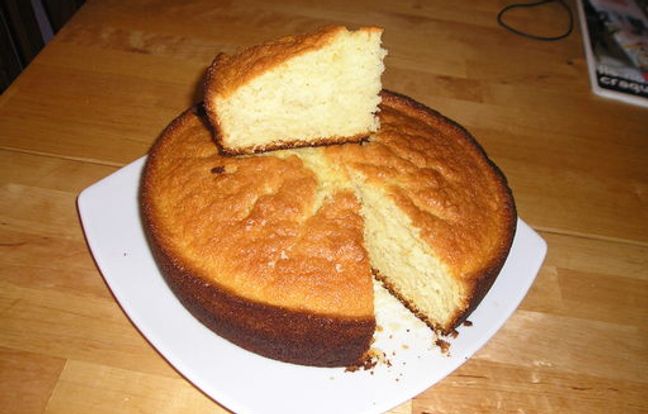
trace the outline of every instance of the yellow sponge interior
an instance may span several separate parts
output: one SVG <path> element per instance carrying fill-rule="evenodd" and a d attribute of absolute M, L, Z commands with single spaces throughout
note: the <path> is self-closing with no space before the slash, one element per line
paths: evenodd
<path fill-rule="evenodd" d="M 378 276 L 388 289 L 398 297 L 411 310 L 420 318 L 433 327 L 445 331 L 450 330 L 455 315 L 463 306 L 464 291 L 446 265 L 439 260 L 426 242 L 421 238 L 419 229 L 413 226 L 411 220 L 381 188 L 373 187 L 366 184 L 356 187 L 361 200 L 364 223 L 364 242 L 367 249 L 372 267 L 379 272 Z"/>
<path fill-rule="evenodd" d="M 374 30 L 345 31 L 341 31 L 331 42 L 319 49 L 307 52 L 289 59 L 246 83 L 225 99 L 216 98 L 215 103 L 218 109 L 222 137 L 228 147 L 251 147 L 298 140 L 317 140 L 332 137 L 350 137 L 375 131 L 379 128 L 379 121 L 376 115 L 380 101 L 381 75 L 384 69 L 383 61 L 386 51 L 381 48 L 380 31 Z"/>

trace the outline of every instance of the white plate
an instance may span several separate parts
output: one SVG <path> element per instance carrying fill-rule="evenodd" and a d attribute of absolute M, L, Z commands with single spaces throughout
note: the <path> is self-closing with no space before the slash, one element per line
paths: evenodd
<path fill-rule="evenodd" d="M 414 397 L 443 378 L 461 365 L 491 338 L 518 306 L 533 282 L 546 253 L 546 243 L 527 225 L 518 218 L 517 230 L 511 251 L 504 267 L 490 291 L 470 317 L 474 326 L 458 328 L 459 335 L 451 341 L 450 353 L 445 356 L 435 344 L 432 333 L 392 298 L 377 288 L 378 324 L 383 327 L 374 345 L 386 354 L 391 364 L 381 363 L 369 371 L 345 372 L 344 368 L 320 368 L 295 365 L 268 359 L 246 351 L 219 337 L 195 319 L 181 304 L 169 289 L 159 271 L 149 249 L 141 224 L 138 206 L 138 187 L 145 158 L 141 158 L 83 191 L 78 198 L 78 206 L 86 237 L 95 259 L 107 283 L 126 314 L 153 346 L 185 377 L 219 403 L 238 413 L 381 413 Z"/>

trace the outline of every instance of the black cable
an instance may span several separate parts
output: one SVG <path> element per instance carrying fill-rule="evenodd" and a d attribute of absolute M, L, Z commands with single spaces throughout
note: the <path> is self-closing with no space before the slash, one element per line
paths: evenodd
<path fill-rule="evenodd" d="M 512 32 L 518 35 L 532 39 L 542 41 L 555 41 L 563 39 L 570 35 L 573 30 L 574 22 L 573 12 L 564 0 L 541 0 L 529 3 L 515 3 L 507 6 L 500 10 L 497 16 L 497 21 L 499 25 Z M 503 21 L 504 14 L 509 11 L 516 8 L 527 8 L 536 7 L 547 3 L 551 3 L 556 2 L 562 6 L 567 11 L 569 18 L 569 26 L 565 32 L 557 36 L 540 36 L 518 30 L 509 25 Z"/>

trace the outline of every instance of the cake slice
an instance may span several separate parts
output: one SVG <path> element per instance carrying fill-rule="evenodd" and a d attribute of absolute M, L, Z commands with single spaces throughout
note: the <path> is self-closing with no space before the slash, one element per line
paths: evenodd
<path fill-rule="evenodd" d="M 323 149 L 330 163 L 345 167 L 361 204 L 364 227 L 364 242 L 375 275 L 390 292 L 436 332 L 450 334 L 478 305 L 496 278 L 508 254 L 515 231 L 517 215 L 513 198 L 504 176 L 490 160 L 468 131 L 436 112 L 405 96 L 386 91 L 382 93 L 381 130 L 364 145 L 331 146 Z"/>
<path fill-rule="evenodd" d="M 384 69 L 383 59 L 387 52 L 381 47 L 382 28 L 366 27 L 352 32 L 339 25 L 300 36 L 290 36 L 249 48 L 232 55 L 219 54 L 208 69 L 205 84 L 204 104 L 210 121 L 214 128 L 216 139 L 224 154 L 248 154 L 276 149 L 360 141 L 379 129 L 378 106 L 380 102 L 381 76 Z"/>

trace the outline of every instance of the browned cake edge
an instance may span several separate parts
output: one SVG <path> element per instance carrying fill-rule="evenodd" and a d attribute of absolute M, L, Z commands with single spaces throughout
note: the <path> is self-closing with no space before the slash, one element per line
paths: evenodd
<path fill-rule="evenodd" d="M 215 98 L 220 92 L 218 85 L 218 73 L 221 67 L 229 57 L 224 53 L 219 53 L 214 59 L 206 71 L 203 83 L 203 106 L 210 124 L 213 138 L 218 145 L 221 153 L 225 155 L 239 155 L 255 153 L 249 149 L 239 149 L 227 147 L 223 139 L 221 123 L 218 113 L 217 105 L 215 103 Z"/>
<path fill-rule="evenodd" d="M 391 281 L 389 278 L 373 267 L 372 272 L 375 278 L 396 298 L 410 311 L 427 325 L 435 332 L 442 335 L 449 335 L 460 325 L 464 322 L 480 303 L 496 279 L 506 259 L 507 253 L 503 257 L 500 255 L 485 269 L 480 273 L 479 277 L 475 279 L 471 285 L 466 287 L 468 294 L 465 299 L 466 307 L 462 309 L 458 309 L 447 324 L 443 325 L 428 318 L 413 302 L 409 301 Z"/>
<path fill-rule="evenodd" d="M 467 318 L 479 304 L 490 289 L 500 272 L 508 256 L 516 230 L 517 222 L 517 212 L 513 196 L 506 177 L 495 163 L 488 156 L 483 148 L 468 130 L 453 120 L 407 96 L 385 89 L 380 93 L 384 104 L 393 101 L 399 101 L 414 111 L 439 119 L 454 129 L 458 136 L 468 142 L 476 153 L 486 161 L 498 182 L 501 194 L 506 202 L 503 208 L 506 220 L 503 224 L 506 228 L 506 233 L 500 241 L 497 252 L 493 256 L 489 263 L 477 273 L 464 278 L 464 286 L 466 290 L 465 304 L 463 308 L 458 309 L 447 324 L 441 325 L 430 320 L 414 304 L 407 300 L 389 280 L 386 276 L 381 274 L 377 269 L 373 269 L 374 276 L 405 306 L 437 333 L 449 334 Z"/>
<path fill-rule="evenodd" d="M 155 224 L 155 214 L 152 210 L 152 191 L 149 178 L 157 156 L 157 149 L 163 140 L 175 133 L 197 110 L 193 108 L 179 116 L 166 128 L 152 148 L 145 166 L 140 187 L 140 210 L 143 220 L 143 225 L 151 249 L 161 272 L 169 286 L 183 304 L 199 321 L 224 338 L 235 344 L 258 354 L 282 361 L 312 366 L 346 366 L 359 363 L 370 346 L 375 328 L 375 319 L 347 319 L 329 315 L 321 315 L 254 302 L 244 299 L 232 292 L 201 277 L 179 258 L 174 256 L 167 247 Z"/>
<path fill-rule="evenodd" d="M 248 155 L 277 150 L 289 149 L 307 147 L 312 147 L 352 143 L 359 143 L 366 140 L 369 136 L 370 132 L 364 133 L 349 137 L 333 137 L 321 138 L 307 141 L 301 140 L 286 141 L 288 140 L 275 141 L 266 145 L 260 146 L 253 146 L 237 148 L 228 148 L 223 145 L 218 125 L 212 130 L 214 139 L 219 146 L 220 152 L 225 155 L 235 156 L 236 155 Z"/>

